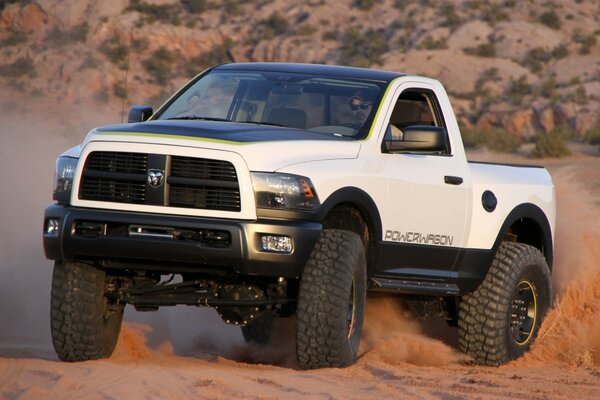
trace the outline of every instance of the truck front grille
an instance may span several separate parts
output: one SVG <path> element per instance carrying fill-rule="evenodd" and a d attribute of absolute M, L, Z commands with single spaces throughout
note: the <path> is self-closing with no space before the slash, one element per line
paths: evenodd
<path fill-rule="evenodd" d="M 241 211 L 241 203 L 238 179 L 235 168 L 230 162 L 210 159 L 153 154 L 110 152 L 95 151 L 88 156 L 82 174 L 78 198 L 85 200 L 122 203 L 228 211 Z"/>

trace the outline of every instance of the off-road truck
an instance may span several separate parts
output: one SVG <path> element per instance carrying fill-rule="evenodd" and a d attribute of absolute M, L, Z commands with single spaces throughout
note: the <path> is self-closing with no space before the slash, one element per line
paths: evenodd
<path fill-rule="evenodd" d="M 117 343 L 124 309 L 128 304 L 141 311 L 157 310 L 159 306 L 186 305 L 214 307 L 226 323 L 240 325 L 246 341 L 267 342 L 273 318 L 297 315 L 296 353 L 301 368 L 342 367 L 354 363 L 361 335 L 367 290 L 396 295 L 423 315 L 438 315 L 458 326 L 460 348 L 480 364 L 499 365 L 522 355 L 530 346 L 551 303 L 551 273 L 555 216 L 555 194 L 551 178 L 544 168 L 467 161 L 455 115 L 443 86 L 434 79 L 385 71 L 321 65 L 273 63 L 222 64 L 198 74 L 156 111 L 143 105 L 131 108 L 128 123 L 91 129 L 82 144 L 65 152 L 57 159 L 54 201 L 44 212 L 43 239 L 46 257 L 55 261 L 51 295 L 51 330 L 55 350 L 62 361 L 77 361 L 109 357 Z"/>

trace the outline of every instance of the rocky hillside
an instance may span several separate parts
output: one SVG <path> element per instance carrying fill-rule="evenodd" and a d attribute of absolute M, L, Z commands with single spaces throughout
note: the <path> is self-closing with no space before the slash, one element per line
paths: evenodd
<path fill-rule="evenodd" d="M 97 113 L 114 113 L 116 121 L 124 98 L 126 106 L 144 103 L 156 106 L 184 82 L 207 66 L 226 61 L 286 61 L 353 65 L 429 75 L 441 80 L 448 89 L 463 127 L 503 128 L 528 139 L 538 131 L 550 131 L 563 125 L 581 134 L 600 124 L 600 4 L 597 0 L 529 1 L 501 0 L 410 1 L 406 0 L 309 0 L 302 2 L 283 0 L 258 0 L 243 2 L 229 0 L 0 0 L 0 107 L 4 112 L 36 106 L 36 112 L 54 116 L 60 107 L 71 110 L 79 104 L 93 107 Z"/>

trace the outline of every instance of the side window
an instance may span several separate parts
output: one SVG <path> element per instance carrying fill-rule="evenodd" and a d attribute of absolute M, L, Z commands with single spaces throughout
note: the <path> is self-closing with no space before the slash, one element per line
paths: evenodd
<path fill-rule="evenodd" d="M 390 124 L 386 133 L 386 139 L 402 140 L 403 136 L 403 131 L 406 127 L 414 125 L 425 125 L 445 128 L 445 124 L 443 120 L 439 105 L 433 92 L 416 89 L 403 91 L 397 101 L 392 112 L 389 123 Z M 450 154 L 450 146 L 448 141 L 446 151 L 442 154 Z"/>

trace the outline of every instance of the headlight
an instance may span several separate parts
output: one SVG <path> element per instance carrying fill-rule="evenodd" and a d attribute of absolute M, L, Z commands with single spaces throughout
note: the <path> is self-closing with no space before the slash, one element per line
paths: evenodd
<path fill-rule="evenodd" d="M 267 173 L 253 172 L 252 176 L 257 206 L 257 208 L 273 209 L 278 210 L 289 210 L 312 211 L 317 210 L 320 205 L 316 192 L 309 178 L 295 175 L 278 173 Z"/>
<path fill-rule="evenodd" d="M 56 162 L 56 166 L 54 180 L 54 200 L 63 203 L 68 203 L 70 199 L 71 191 L 73 184 L 73 179 L 78 160 L 77 158 L 63 157 L 59 157 Z"/>

